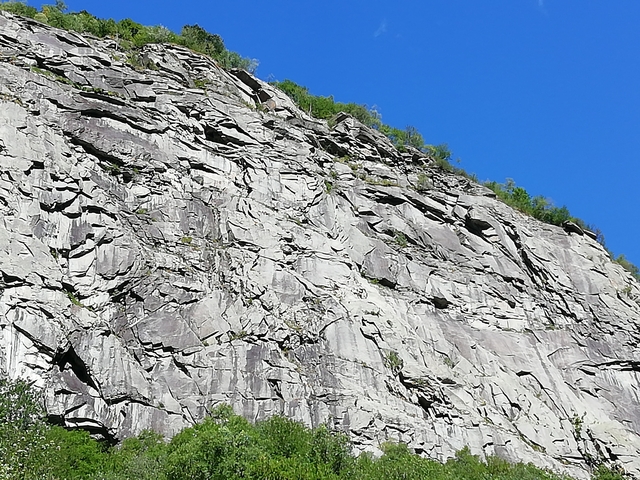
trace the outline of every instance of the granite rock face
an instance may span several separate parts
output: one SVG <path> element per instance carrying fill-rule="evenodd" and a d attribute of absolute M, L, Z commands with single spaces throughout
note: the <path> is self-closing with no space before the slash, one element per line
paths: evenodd
<path fill-rule="evenodd" d="M 146 46 L 135 69 L 114 41 L 90 39 L 0 12 L 0 369 L 10 376 L 30 379 L 45 390 L 49 413 L 61 421 L 118 440 L 148 427 L 169 435 L 202 418 L 211 407 L 224 401 L 252 420 L 280 413 L 314 426 L 324 422 L 349 434 L 359 450 L 375 451 L 386 439 L 406 442 L 420 454 L 443 460 L 467 444 L 475 454 L 494 454 L 585 477 L 594 461 L 619 465 L 636 476 L 640 474 L 640 288 L 586 231 L 545 225 L 502 204 L 484 186 L 442 171 L 419 151 L 398 152 L 384 136 L 343 114 L 332 128 L 300 112 L 284 94 L 245 72 L 222 71 L 213 61 L 176 46 Z"/>

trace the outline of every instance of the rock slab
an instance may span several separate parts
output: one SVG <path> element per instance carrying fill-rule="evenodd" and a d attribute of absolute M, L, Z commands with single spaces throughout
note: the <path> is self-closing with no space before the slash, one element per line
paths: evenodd
<path fill-rule="evenodd" d="M 473 453 L 526 461 L 584 478 L 595 463 L 617 464 L 633 475 L 640 475 L 640 289 L 638 283 L 585 232 L 542 224 L 500 203 L 487 189 L 465 178 L 445 173 L 418 151 L 399 153 L 385 137 L 343 114 L 332 128 L 305 115 L 281 92 L 245 72 L 224 71 L 211 60 L 176 45 L 148 45 L 142 53 L 149 68 L 140 71 L 127 64 L 115 42 L 82 37 L 0 11 L 0 369 L 13 378 L 28 378 L 45 390 L 48 410 L 63 423 L 118 440 L 150 427 L 168 436 L 201 419 L 215 405 L 224 401 L 252 420 L 279 413 L 312 425 L 326 423 L 349 434 L 359 451 L 376 451 L 384 440 L 403 441 L 420 454 L 444 461 L 467 444 Z"/>

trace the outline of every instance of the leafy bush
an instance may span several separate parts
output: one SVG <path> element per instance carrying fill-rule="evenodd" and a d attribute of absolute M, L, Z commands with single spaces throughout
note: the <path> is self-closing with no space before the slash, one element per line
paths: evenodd
<path fill-rule="evenodd" d="M 38 12 L 36 8 L 26 5 L 26 3 L 17 1 L 1 2 L 0 5 L 0 10 L 7 11 L 14 14 L 23 16 L 31 18 L 35 18 L 35 17 Z"/>
<path fill-rule="evenodd" d="M 403 130 L 384 124 L 379 124 L 378 129 L 384 134 L 385 134 L 400 151 L 404 150 L 406 146 L 410 146 L 424 152 L 427 152 L 427 147 L 425 144 L 422 136 L 414 126 L 408 126 Z"/>
<path fill-rule="evenodd" d="M 433 158 L 437 166 L 446 172 L 460 174 L 465 176 L 469 176 L 463 170 L 453 167 L 450 162 L 451 158 L 451 152 L 447 144 L 434 145 L 425 145 L 424 149 L 427 154 Z"/>
<path fill-rule="evenodd" d="M 198 25 L 185 25 L 182 29 L 179 41 L 182 44 L 193 50 L 210 56 L 215 58 L 219 56 L 224 52 L 225 48 L 222 38 L 216 34 L 211 34 Z"/>
<path fill-rule="evenodd" d="M 506 183 L 502 184 L 493 181 L 483 184 L 496 193 L 497 197 L 507 204 L 515 208 L 544 222 L 556 225 L 562 225 L 565 221 L 576 220 L 584 224 L 585 223 L 572 217 L 566 207 L 556 207 L 547 199 L 540 196 L 532 198 L 524 188 L 517 186 L 512 179 L 507 179 Z"/>
<path fill-rule="evenodd" d="M 61 1 L 57 0 L 55 5 L 44 5 L 40 11 L 21 2 L 13 1 L 0 3 L 0 9 L 39 20 L 54 27 L 82 33 L 88 33 L 101 38 L 108 37 L 116 38 L 120 43 L 121 47 L 127 50 L 136 49 L 151 43 L 172 43 L 182 45 L 209 56 L 215 60 L 225 69 L 239 68 L 254 72 L 258 64 L 256 60 L 242 57 L 238 53 L 227 50 L 222 39 L 219 35 L 210 33 L 198 25 L 185 25 L 179 35 L 162 26 L 145 26 L 128 18 L 117 22 L 112 19 L 100 19 L 85 11 L 67 13 L 65 4 Z"/>
<path fill-rule="evenodd" d="M 396 233 L 395 231 L 394 239 L 396 243 L 399 247 L 404 248 L 408 246 L 408 240 L 406 236 L 403 232 L 397 231 Z"/>
<path fill-rule="evenodd" d="M 610 468 L 604 465 L 599 465 L 593 474 L 592 477 L 593 480 L 625 480 L 628 478 L 623 471 L 615 468 Z"/>
<path fill-rule="evenodd" d="M 49 427 L 46 436 L 49 446 L 47 453 L 48 472 L 54 478 L 87 478 L 98 474 L 105 470 L 105 464 L 107 459 L 106 446 L 91 438 L 88 432 L 80 430 L 69 430 L 59 427 Z"/>
<path fill-rule="evenodd" d="M 165 466 L 167 451 L 167 445 L 160 434 L 150 431 L 143 431 L 138 437 L 134 437 L 124 440 L 120 447 L 110 449 L 104 465 L 104 471 L 109 472 L 116 478 L 123 478 L 135 480 L 162 480 L 166 478 L 165 471 Z"/>
<path fill-rule="evenodd" d="M 296 104 L 300 109 L 317 118 L 326 120 L 341 112 L 347 113 L 351 115 L 367 126 L 374 127 L 379 125 L 379 119 L 377 113 L 365 106 L 352 103 L 347 103 L 335 102 L 332 96 L 327 97 L 311 95 L 307 88 L 299 85 L 290 80 L 285 80 L 282 82 L 273 82 L 273 84 L 289 96 Z"/>
<path fill-rule="evenodd" d="M 0 379 L 0 478 L 30 478 L 31 473 L 42 471 L 38 466 L 44 463 L 47 443 L 46 435 L 47 426 L 44 421 L 45 413 L 41 400 L 39 392 L 32 388 L 30 384 L 23 380 L 13 381 L 6 379 Z"/>
<path fill-rule="evenodd" d="M 146 431 L 116 447 L 108 447 L 81 431 L 70 431 L 47 424 L 37 391 L 24 381 L 0 380 L 0 478 L 11 480 L 26 479 L 183 480 L 237 479 L 328 480 L 352 479 L 373 480 L 457 480 L 485 480 L 489 478 L 504 480 L 569 480 L 529 464 L 511 464 L 496 457 L 489 457 L 485 462 L 465 448 L 444 464 L 414 455 L 405 444 L 388 443 L 382 444 L 383 455 L 376 459 L 366 453 L 354 458 L 351 444 L 344 434 L 331 432 L 325 425 L 312 429 L 298 422 L 276 416 L 253 425 L 233 412 L 230 406 L 224 405 L 213 410 L 203 422 L 182 431 L 167 444 L 159 434 Z M 600 466 L 594 473 L 594 480 L 623 480 L 623 472 Z M 400 361 L 396 353 L 393 363 L 397 365 Z"/>
<path fill-rule="evenodd" d="M 404 444 L 386 443 L 381 446 L 384 453 L 380 458 L 374 460 L 370 456 L 362 455 L 358 458 L 357 465 L 357 469 L 361 474 L 361 478 L 369 480 L 381 479 L 392 480 L 416 480 L 446 478 L 444 475 L 443 466 L 435 461 L 422 458 L 414 454 Z"/>
<path fill-rule="evenodd" d="M 402 370 L 403 366 L 403 361 L 396 351 L 391 350 L 386 353 L 384 360 L 384 365 L 392 371 L 395 376 Z"/>
<path fill-rule="evenodd" d="M 605 240 L 604 236 L 600 229 L 587 223 L 580 219 L 572 216 L 566 206 L 558 207 L 554 206 L 551 201 L 541 196 L 531 197 L 525 189 L 516 185 L 512 179 L 508 179 L 504 184 L 500 184 L 494 181 L 486 182 L 483 184 L 492 190 L 500 200 L 513 207 L 546 223 L 560 226 L 565 222 L 570 221 L 575 223 L 583 229 L 588 230 L 594 233 L 598 242 L 606 249 Z M 609 253 L 613 259 L 640 281 L 640 269 L 632 263 L 627 260 L 622 254 L 615 258 L 609 250 Z"/>
<path fill-rule="evenodd" d="M 415 187 L 417 191 L 422 192 L 428 191 L 428 190 L 432 188 L 432 183 L 430 178 L 426 173 L 422 172 L 418 174 L 417 181 Z"/>
<path fill-rule="evenodd" d="M 622 254 L 614 258 L 614 261 L 620 265 L 626 270 L 630 273 L 640 282 L 640 269 L 635 265 L 626 259 L 626 257 Z"/>

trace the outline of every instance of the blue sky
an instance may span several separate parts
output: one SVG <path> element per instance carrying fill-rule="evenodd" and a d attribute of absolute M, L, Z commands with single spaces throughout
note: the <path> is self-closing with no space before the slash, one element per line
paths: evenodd
<path fill-rule="evenodd" d="M 374 0 L 270 0 L 173 1 L 67 0 L 69 10 L 86 10 L 100 17 L 130 18 L 147 25 L 161 24 L 177 32 L 185 24 L 196 24 L 222 36 L 228 48 L 261 61 L 256 75 L 264 79 L 291 80 L 308 87 L 313 94 L 333 95 L 336 100 L 376 106 L 384 122 L 397 127 L 416 126 L 429 144 L 447 143 L 461 167 L 483 179 L 503 181 L 509 176 L 533 195 L 543 195 L 604 232 L 608 247 L 640 266 L 640 219 L 636 188 L 640 178 L 640 0 L 397 0 L 393 2 Z"/>

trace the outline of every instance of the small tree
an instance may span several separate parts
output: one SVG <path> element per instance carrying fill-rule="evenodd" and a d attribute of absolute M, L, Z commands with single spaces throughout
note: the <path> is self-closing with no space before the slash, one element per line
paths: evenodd
<path fill-rule="evenodd" d="M 406 126 L 404 134 L 404 141 L 405 145 L 408 145 L 420 150 L 424 148 L 424 140 L 422 136 L 416 128 L 412 126 Z"/>
<path fill-rule="evenodd" d="M 210 33 L 198 25 L 195 25 L 184 25 L 181 31 L 182 43 L 193 50 L 203 53 L 217 59 L 226 51 L 223 40 L 219 35 Z"/>
<path fill-rule="evenodd" d="M 46 435 L 49 427 L 44 420 L 45 414 L 41 394 L 27 382 L 23 380 L 14 381 L 3 377 L 0 381 L 0 478 L 12 479 L 37 478 L 45 463 L 47 444 Z"/>

